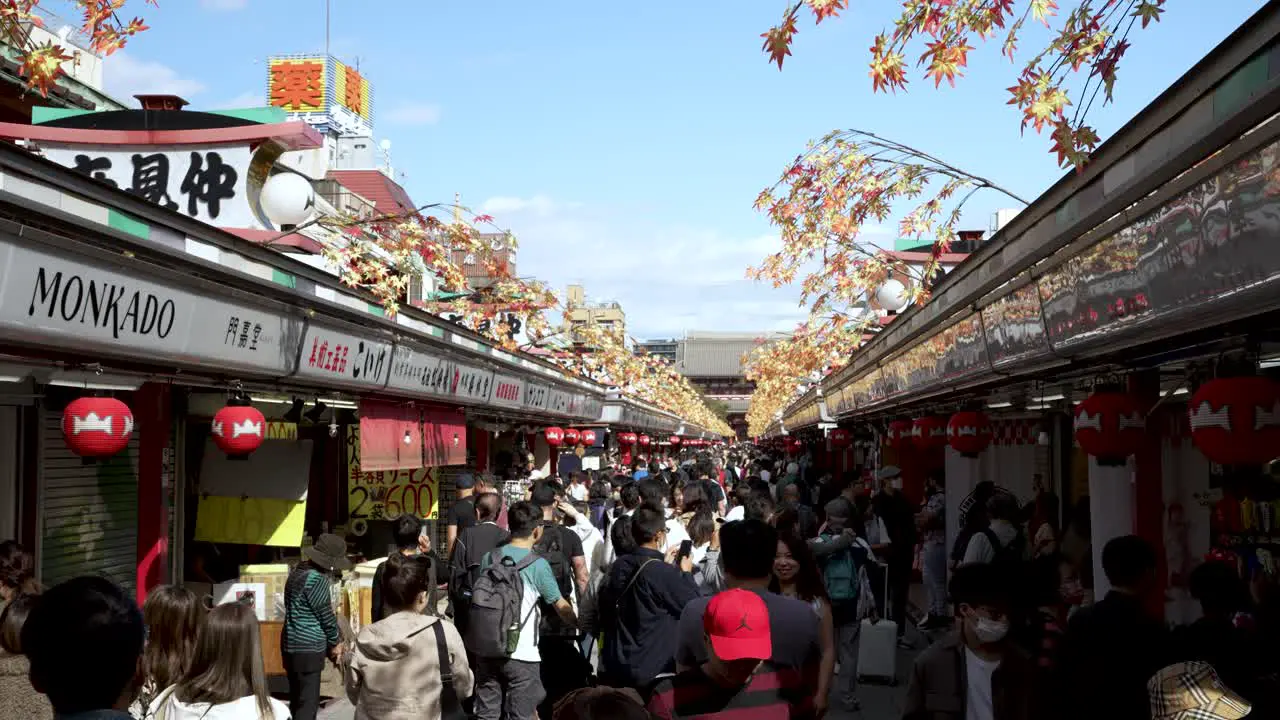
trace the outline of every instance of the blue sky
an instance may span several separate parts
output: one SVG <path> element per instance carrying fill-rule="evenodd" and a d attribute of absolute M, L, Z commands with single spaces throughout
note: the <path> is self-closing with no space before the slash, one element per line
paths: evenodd
<path fill-rule="evenodd" d="M 1033 199 L 1060 176 L 1043 136 L 1019 136 L 1017 110 L 1005 105 L 1018 68 L 1000 57 L 998 45 L 980 46 L 958 88 L 935 90 L 917 74 L 905 95 L 872 94 L 867 71 L 871 40 L 901 6 L 896 0 L 858 0 L 840 20 L 815 28 L 806 20 L 783 72 L 765 61 L 758 38 L 782 13 L 782 0 L 661 0 L 649 3 L 526 2 L 448 3 L 419 0 L 333 0 L 331 51 L 369 77 L 375 92 L 375 134 L 393 141 L 393 160 L 402 182 L 419 204 L 462 195 L 464 204 L 490 212 L 521 239 L 519 270 L 562 288 L 569 282 L 584 282 L 589 298 L 623 302 L 632 335 L 643 338 L 677 336 L 688 330 L 788 330 L 800 316 L 794 289 L 775 290 L 744 280 L 744 269 L 778 245 L 765 218 L 751 209 L 754 198 L 811 139 L 835 128 L 860 127 L 917 146 Z M 142 91 L 177 91 L 199 108 L 264 106 L 268 55 L 321 50 L 324 46 L 324 0 L 162 0 L 159 9 L 132 0 L 128 12 L 143 14 L 152 28 L 106 64 L 106 89 L 123 97 Z M 1121 67 L 1115 105 L 1093 110 L 1090 119 L 1105 139 L 1265 3 L 1261 0 L 1172 0 L 1162 23 L 1138 34 Z M 964 224 L 985 229 L 991 211 L 1010 202 L 992 194 L 975 198 Z M 1046 36 L 1032 32 L 1023 39 L 1024 50 L 1038 50 Z"/>

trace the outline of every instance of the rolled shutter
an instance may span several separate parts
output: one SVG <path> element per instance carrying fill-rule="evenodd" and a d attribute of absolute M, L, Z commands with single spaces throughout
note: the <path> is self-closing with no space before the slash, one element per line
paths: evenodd
<path fill-rule="evenodd" d="M 40 581 L 48 587 L 79 575 L 103 575 L 133 594 L 136 590 L 137 554 L 138 433 L 134 433 L 126 450 L 111 458 L 88 464 L 68 449 L 63 438 L 60 412 L 47 410 L 42 413 L 40 488 L 41 542 L 39 553 Z"/>

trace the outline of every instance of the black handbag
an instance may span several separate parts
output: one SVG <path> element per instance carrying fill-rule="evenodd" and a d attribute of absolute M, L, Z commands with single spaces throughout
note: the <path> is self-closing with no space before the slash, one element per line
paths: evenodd
<path fill-rule="evenodd" d="M 467 720 L 469 716 L 463 707 L 454 684 L 454 678 L 445 636 L 442 626 L 442 620 L 431 625 L 437 644 L 442 685 L 440 706 L 442 720 Z"/>

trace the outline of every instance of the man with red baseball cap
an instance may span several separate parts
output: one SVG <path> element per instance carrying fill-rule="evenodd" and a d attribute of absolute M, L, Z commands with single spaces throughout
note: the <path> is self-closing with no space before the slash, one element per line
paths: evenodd
<path fill-rule="evenodd" d="M 773 666 L 769 661 L 773 647 L 768 609 L 759 594 L 742 589 L 720 592 L 711 599 L 703 616 L 703 630 L 709 658 L 704 664 L 660 681 L 653 689 L 648 705 L 649 711 L 662 720 L 731 720 L 737 718 L 756 720 L 787 720 L 812 717 L 813 711 L 812 699 L 807 697 L 802 676 L 797 671 Z"/>

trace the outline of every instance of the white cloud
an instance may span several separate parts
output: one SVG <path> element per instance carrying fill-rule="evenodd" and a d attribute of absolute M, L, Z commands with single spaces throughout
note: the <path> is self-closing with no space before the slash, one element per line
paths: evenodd
<path fill-rule="evenodd" d="M 124 50 L 113 54 L 104 61 L 104 85 L 107 93 L 122 100 L 129 98 L 137 94 L 174 94 L 189 99 L 205 91 L 206 86 L 197 80 L 182 77 L 172 68 L 162 63 L 137 59 Z"/>
<path fill-rule="evenodd" d="M 429 125 L 437 123 L 441 116 L 441 109 L 438 105 L 425 103 L 416 103 L 401 106 L 387 112 L 384 117 L 387 122 L 398 125 Z"/>
<path fill-rule="evenodd" d="M 199 109 L 220 110 L 254 108 L 266 107 L 267 103 L 263 92 L 245 92 L 223 101 L 214 103 L 206 108 Z"/>
<path fill-rule="evenodd" d="M 218 11 L 231 11 L 243 9 L 247 4 L 247 0 L 201 0 L 200 5 L 206 9 Z"/>
<path fill-rule="evenodd" d="M 536 195 L 530 198 L 525 198 L 498 196 L 487 199 L 480 207 L 485 214 L 504 215 L 515 213 L 530 213 L 545 217 L 550 216 L 557 206 L 550 198 L 544 195 Z"/>
<path fill-rule="evenodd" d="M 799 290 L 794 287 L 779 289 L 746 279 L 746 269 L 779 247 L 776 235 L 735 236 L 711 228 L 664 224 L 615 215 L 577 204 L 559 203 L 544 195 L 527 198 L 492 197 L 481 205 L 484 212 L 495 215 L 498 225 L 512 229 L 521 243 L 516 267 L 521 276 L 533 276 L 548 283 L 561 294 L 568 283 L 583 283 L 590 301 L 619 301 L 627 315 L 628 333 L 637 338 L 679 337 L 689 330 L 720 330 L 749 332 L 790 331 L 805 315 L 798 305 Z"/>

